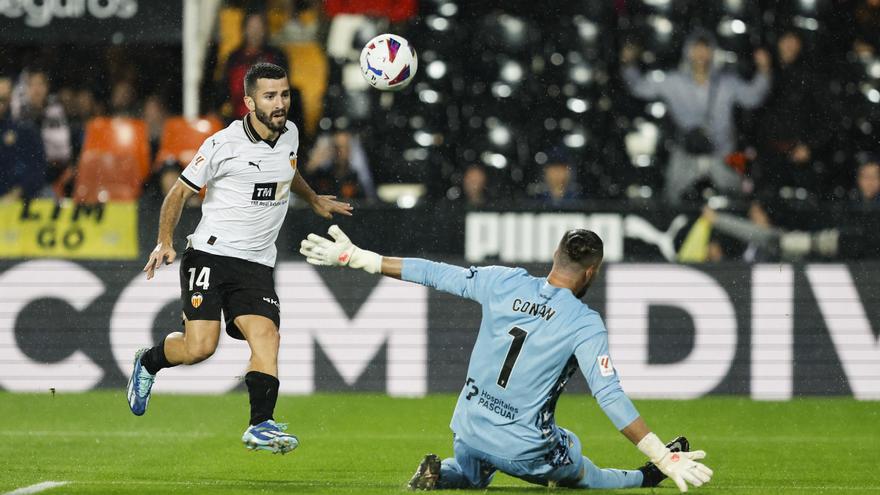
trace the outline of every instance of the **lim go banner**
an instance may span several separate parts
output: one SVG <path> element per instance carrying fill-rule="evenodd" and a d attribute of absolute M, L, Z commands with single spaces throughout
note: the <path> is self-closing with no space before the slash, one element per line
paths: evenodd
<path fill-rule="evenodd" d="M 138 257 L 138 207 L 136 203 L 110 203 L 91 205 L 81 205 L 70 201 L 58 202 L 48 199 L 39 199 L 31 201 L 0 204 L 0 258 L 43 258 L 47 257 L 73 259 L 131 260 Z"/>
<path fill-rule="evenodd" d="M 636 398 L 692 398 L 710 394 L 733 394 L 781 401 L 800 395 L 841 395 L 880 400 L 880 264 L 757 264 L 682 265 L 608 263 L 584 300 L 602 314 L 608 329 L 612 359 L 627 393 Z M 468 357 L 479 326 L 480 307 L 475 303 L 409 283 L 353 271 L 315 268 L 301 261 L 284 261 L 277 266 L 276 282 L 282 310 L 280 366 L 281 393 L 306 394 L 321 391 L 375 391 L 397 396 L 418 396 L 432 392 L 454 392 L 463 387 Z M 178 265 L 162 267 L 153 281 L 145 281 L 139 262 L 40 260 L 0 261 L 0 389 L 11 391 L 77 391 L 124 386 L 135 350 L 156 342 L 169 332 L 180 329 Z M 165 370 L 155 386 L 158 392 L 222 393 L 239 387 L 249 354 L 246 343 L 223 337 L 216 355 L 200 365 Z M 587 392 L 585 381 L 579 377 L 568 385 L 570 393 Z M 525 265 L 532 274 L 544 275 L 548 265 Z"/>

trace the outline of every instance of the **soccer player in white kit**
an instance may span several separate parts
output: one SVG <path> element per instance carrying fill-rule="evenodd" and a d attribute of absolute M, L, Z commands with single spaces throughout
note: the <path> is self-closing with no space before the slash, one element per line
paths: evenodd
<path fill-rule="evenodd" d="M 199 363 L 213 354 L 219 341 L 221 310 L 225 317 L 227 333 L 234 338 L 246 340 L 252 352 L 245 379 L 250 399 L 250 422 L 241 439 L 248 448 L 285 454 L 297 447 L 298 439 L 273 418 L 279 387 L 277 364 L 279 345 L 280 304 L 274 286 L 275 242 L 289 206 L 289 192 L 293 191 L 310 205 L 316 214 L 329 219 L 334 214 L 351 215 L 351 206 L 330 196 L 317 195 L 297 172 L 298 128 L 286 118 L 290 103 L 290 89 L 286 71 L 275 64 L 259 63 L 250 68 L 244 80 L 246 104 L 250 113 L 208 138 L 165 198 L 160 212 L 158 242 L 144 269 L 149 280 L 162 264 L 171 264 L 176 257 L 171 238 L 186 200 L 207 185 L 200 223 L 188 239 L 181 263 L 180 278 L 185 331 L 171 333 L 157 346 L 137 351 L 127 393 L 130 408 L 135 415 L 145 414 L 155 376 L 162 368 Z"/>

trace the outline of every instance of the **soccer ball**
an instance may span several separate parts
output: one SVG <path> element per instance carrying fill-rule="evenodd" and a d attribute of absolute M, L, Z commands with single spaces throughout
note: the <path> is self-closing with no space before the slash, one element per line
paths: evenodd
<path fill-rule="evenodd" d="M 368 83 L 375 88 L 384 91 L 397 91 L 407 87 L 416 74 L 418 63 L 416 52 L 404 38 L 391 34 L 382 34 L 370 40 L 361 51 L 360 60 L 361 71 Z"/>

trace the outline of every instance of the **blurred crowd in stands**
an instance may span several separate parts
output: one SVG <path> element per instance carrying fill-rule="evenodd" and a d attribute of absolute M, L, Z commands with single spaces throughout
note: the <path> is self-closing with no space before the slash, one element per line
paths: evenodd
<path fill-rule="evenodd" d="M 753 224 L 766 224 L 779 203 L 821 210 L 829 204 L 862 209 L 880 205 L 880 147 L 875 132 L 880 123 L 880 0 L 573 0 L 565 2 L 434 0 L 227 0 L 219 12 L 201 87 L 203 119 L 192 122 L 180 118 L 180 49 L 111 46 L 106 48 L 36 47 L 0 63 L 0 201 L 37 197 L 72 197 L 79 201 L 160 199 L 206 136 L 245 114 L 242 79 L 249 65 L 264 60 L 288 67 L 293 90 L 290 116 L 301 133 L 300 170 L 318 191 L 360 201 L 411 206 L 421 202 L 475 208 L 527 205 L 577 210 L 584 200 L 644 202 L 670 208 L 698 207 L 715 197 L 739 206 Z M 420 53 L 419 72 L 412 86 L 399 93 L 381 93 L 368 87 L 358 71 L 358 55 L 363 42 L 384 31 L 406 36 Z"/>

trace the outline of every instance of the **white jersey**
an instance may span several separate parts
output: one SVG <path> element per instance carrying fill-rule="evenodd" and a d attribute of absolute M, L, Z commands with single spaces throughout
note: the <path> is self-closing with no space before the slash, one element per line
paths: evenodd
<path fill-rule="evenodd" d="M 274 144 L 261 139 L 251 124 L 249 114 L 242 119 L 235 121 L 206 140 L 179 178 L 182 182 L 196 192 L 207 184 L 207 192 L 202 207 L 202 217 L 194 233 L 188 236 L 188 245 L 198 250 L 218 255 L 234 257 L 274 267 L 277 253 L 275 242 L 288 210 L 290 186 L 296 172 L 296 161 L 299 142 L 297 127 L 290 120 Z"/>

